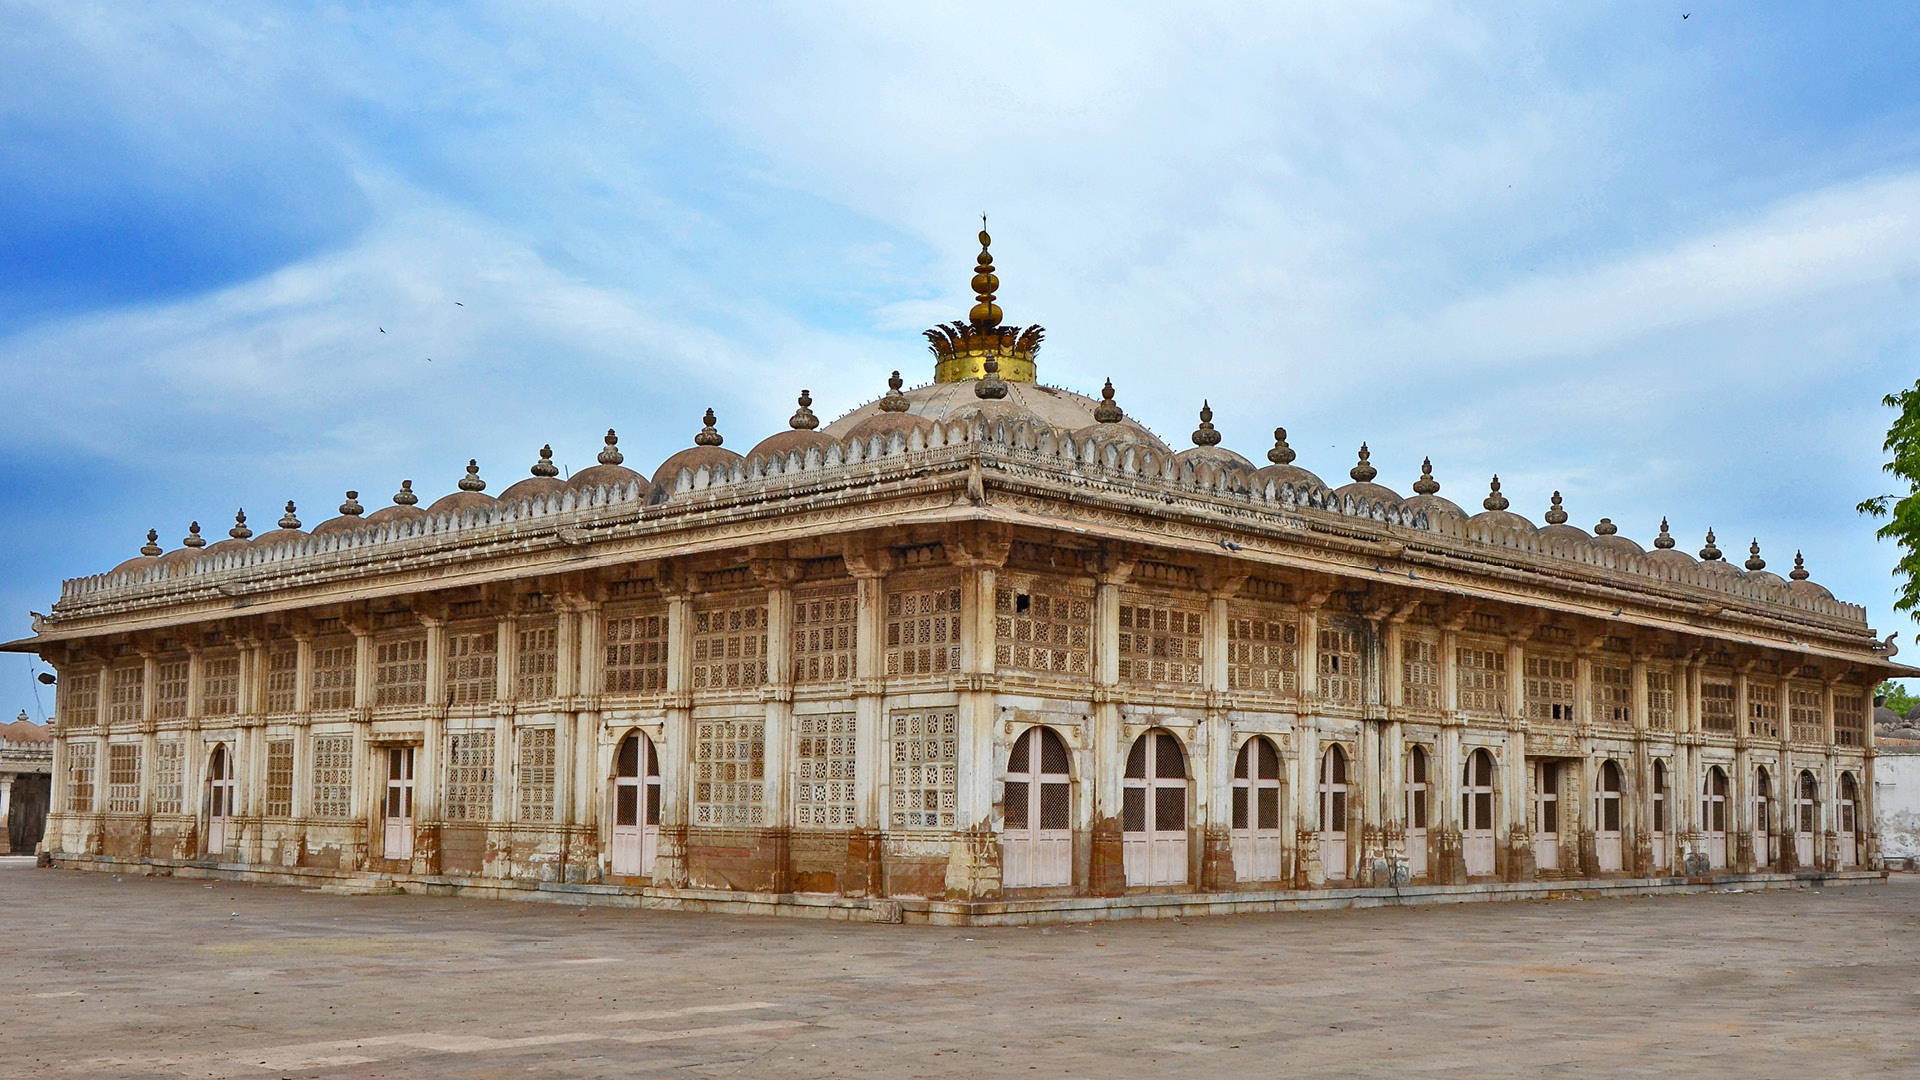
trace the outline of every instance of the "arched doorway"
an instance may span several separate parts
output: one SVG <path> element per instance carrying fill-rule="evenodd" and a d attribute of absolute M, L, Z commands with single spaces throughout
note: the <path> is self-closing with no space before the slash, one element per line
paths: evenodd
<path fill-rule="evenodd" d="M 1322 755 L 1319 783 L 1321 864 L 1326 878 L 1345 879 L 1349 877 L 1348 858 L 1348 773 L 1347 754 L 1339 744 L 1332 744 Z"/>
<path fill-rule="evenodd" d="M 1595 854 L 1597 867 L 1600 872 L 1619 872 L 1623 867 L 1623 851 L 1622 772 L 1616 761 L 1608 760 L 1602 763 L 1596 777 L 1595 804 Z"/>
<path fill-rule="evenodd" d="M 1488 876 L 1495 872 L 1494 795 L 1494 764 L 1492 754 L 1484 748 L 1474 750 L 1466 761 L 1463 774 L 1462 801 L 1462 844 L 1465 867 L 1468 876 Z"/>
<path fill-rule="evenodd" d="M 228 844 L 235 799 L 235 777 L 233 759 L 224 743 L 215 746 L 210 759 L 208 773 L 208 800 L 206 842 L 206 853 L 211 856 L 218 856 L 224 853 Z"/>
<path fill-rule="evenodd" d="M 1068 749 L 1060 736 L 1049 728 L 1033 727 L 1022 734 L 1012 748 L 1004 784 L 1004 828 L 1002 836 L 1003 884 L 1007 887 L 1063 886 L 1072 884 L 1071 780 Z"/>
<path fill-rule="evenodd" d="M 1843 772 L 1840 777 L 1836 808 L 1837 816 L 1837 845 L 1836 861 L 1839 867 L 1852 867 L 1859 863 L 1858 822 L 1858 788 L 1852 772 Z"/>
<path fill-rule="evenodd" d="M 1703 788 L 1701 822 L 1705 837 L 1708 861 L 1711 868 L 1724 868 L 1727 864 L 1727 825 L 1728 779 L 1724 770 L 1718 765 L 1708 768 Z"/>
<path fill-rule="evenodd" d="M 1655 759 L 1652 764 L 1651 821 L 1651 858 L 1656 874 L 1664 874 L 1669 865 L 1668 825 L 1668 769 L 1663 759 Z"/>
<path fill-rule="evenodd" d="M 1814 835 L 1817 827 L 1818 783 L 1812 771 L 1804 770 L 1800 773 L 1797 791 L 1794 841 L 1798 866 L 1805 868 L 1814 866 Z"/>
<path fill-rule="evenodd" d="M 616 749 L 612 797 L 611 862 L 610 871 L 614 876 L 643 877 L 652 875 L 657 844 L 661 796 L 659 763 L 652 739 L 636 730 L 625 737 Z"/>
<path fill-rule="evenodd" d="M 382 819 L 383 857 L 392 860 L 408 860 L 412 859 L 414 842 L 415 746 L 408 745 L 387 747 L 387 777 Z"/>
<path fill-rule="evenodd" d="M 1560 843 L 1559 828 L 1561 779 L 1564 771 L 1560 761 L 1538 760 L 1534 762 L 1534 820 L 1533 825 L 1535 862 L 1537 870 L 1558 870 L 1560 866 Z"/>
<path fill-rule="evenodd" d="M 1232 853 L 1235 876 L 1237 881 L 1273 881 L 1281 878 L 1282 835 L 1280 825 L 1282 790 L 1280 778 L 1281 758 L 1272 741 L 1263 736 L 1254 736 L 1241 747 L 1236 762 L 1232 783 Z"/>
<path fill-rule="evenodd" d="M 1187 788 L 1184 754 L 1177 739 L 1165 730 L 1153 730 L 1140 735 L 1130 750 L 1123 780 L 1123 866 L 1127 885 L 1157 885 L 1184 884 L 1188 879 Z"/>
<path fill-rule="evenodd" d="M 1406 850 L 1409 874 L 1414 877 L 1424 877 L 1429 873 L 1428 862 L 1430 803 L 1430 782 L 1428 753 L 1423 746 L 1414 745 L 1409 752 L 1405 797 L 1406 801 Z"/>
<path fill-rule="evenodd" d="M 1772 866 L 1777 862 L 1780 852 L 1776 839 L 1779 824 L 1774 819 L 1774 801 L 1770 772 L 1765 766 L 1756 768 L 1754 794 L 1754 826 L 1753 845 L 1756 859 L 1765 865 Z"/>

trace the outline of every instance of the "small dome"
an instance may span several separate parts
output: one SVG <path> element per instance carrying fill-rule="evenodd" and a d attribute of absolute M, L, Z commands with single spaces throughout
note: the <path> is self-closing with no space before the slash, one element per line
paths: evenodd
<path fill-rule="evenodd" d="M 1404 500 L 1403 505 L 1408 510 L 1425 514 L 1430 524 L 1441 517 L 1448 517 L 1463 521 L 1469 517 L 1464 510 L 1450 500 L 1439 495 L 1440 485 L 1433 475 L 1430 458 L 1423 458 L 1421 475 L 1413 484 L 1414 495 Z"/>
<path fill-rule="evenodd" d="M 458 483 L 458 490 L 437 500 L 428 508 L 427 513 L 433 515 L 471 509 L 484 509 L 495 505 L 498 500 L 484 494 L 485 482 L 480 476 L 476 459 L 470 459 L 465 476 Z"/>
<path fill-rule="evenodd" d="M 202 537 L 199 523 L 195 521 L 190 523 L 188 535 L 182 540 L 183 546 L 162 556 L 160 560 L 164 565 L 175 566 L 188 563 L 198 558 L 206 552 L 206 540 Z"/>
<path fill-rule="evenodd" d="M 367 524 L 363 516 L 363 508 L 357 499 L 357 491 L 350 490 L 345 493 L 345 499 L 339 508 L 339 516 L 322 522 L 312 530 L 312 535 L 319 536 L 349 531 Z"/>
<path fill-rule="evenodd" d="M 290 500 L 286 504 L 284 513 L 278 523 L 278 527 L 254 538 L 254 543 L 260 545 L 269 545 L 283 543 L 307 537 L 308 533 L 301 529 L 301 522 L 297 516 L 294 502 Z"/>
<path fill-rule="evenodd" d="M 1645 551 L 1635 542 L 1618 534 L 1617 527 L 1609 518 L 1602 518 L 1596 525 L 1593 531 L 1592 541 L 1595 545 L 1625 554 L 1641 555 Z"/>
<path fill-rule="evenodd" d="M 1668 565 L 1692 565 L 1696 562 L 1691 556 L 1678 549 L 1676 541 L 1670 532 L 1668 520 L 1663 516 L 1659 532 L 1654 541 L 1654 549 L 1646 553 L 1647 557 L 1653 561 Z"/>
<path fill-rule="evenodd" d="M 623 466 L 624 457 L 617 445 L 617 436 L 614 430 L 609 428 L 604 438 L 605 446 L 597 457 L 598 463 L 575 474 L 566 481 L 566 486 L 578 490 L 584 490 L 603 485 L 621 485 L 644 479 L 638 473 Z"/>
<path fill-rule="evenodd" d="M 395 493 L 392 505 L 375 512 L 367 517 L 367 523 L 371 525 L 390 523 L 423 518 L 428 515 L 418 507 L 418 496 L 411 490 L 411 479 L 402 481 L 400 490 Z"/>
<path fill-rule="evenodd" d="M 1297 455 L 1287 443 L 1285 428 L 1275 428 L 1274 432 L 1275 444 L 1266 454 L 1270 464 L 1256 470 L 1253 483 L 1261 488 L 1271 481 L 1277 495 L 1281 488 L 1290 485 L 1296 496 L 1296 501 L 1306 501 L 1302 498 L 1308 490 L 1317 491 L 1323 496 L 1331 493 L 1331 488 L 1315 474 L 1293 464 Z"/>
<path fill-rule="evenodd" d="M 235 524 L 229 529 L 229 538 L 210 545 L 204 552 L 208 554 L 230 551 L 248 546 L 253 536 L 252 530 L 247 526 L 243 508 L 237 511 Z"/>
<path fill-rule="evenodd" d="M 867 442 L 877 435 L 887 437 L 897 432 L 905 436 L 914 431 L 919 431 L 923 438 L 932 434 L 936 424 L 926 417 L 903 411 L 881 411 L 862 419 L 848 430 L 845 437 L 850 441 Z M 978 415 L 992 419 L 1006 414 L 998 410 L 990 413 L 983 409 L 976 408 L 952 414 L 948 419 L 953 420 Z"/>
<path fill-rule="evenodd" d="M 1358 453 L 1357 464 L 1349 471 L 1352 482 L 1337 489 L 1332 493 L 1337 497 L 1395 504 L 1402 502 L 1402 496 L 1383 485 L 1373 483 L 1378 471 L 1370 464 L 1370 451 L 1364 441 Z"/>
<path fill-rule="evenodd" d="M 542 446 L 538 459 L 530 471 L 530 476 L 509 486 L 499 497 L 499 502 L 508 503 L 540 495 L 546 495 L 565 490 L 568 484 L 558 478 L 558 467 L 552 463 L 552 450 L 550 444 Z"/>
<path fill-rule="evenodd" d="M 804 456 L 807 451 L 817 449 L 823 454 L 835 441 L 819 431 L 819 420 L 810 408 L 812 399 L 808 390 L 803 389 L 797 400 L 797 408 L 789 421 L 789 429 L 769 436 L 753 447 L 745 457 L 750 462 L 759 459 L 779 459 L 796 452 Z"/>
<path fill-rule="evenodd" d="M 1568 546 L 1577 541 L 1584 541 L 1591 539 L 1586 532 L 1568 523 L 1568 516 L 1562 505 L 1562 498 L 1560 492 L 1554 491 L 1551 496 L 1550 507 L 1545 516 L 1546 525 L 1538 530 L 1539 535 L 1556 547 Z"/>
<path fill-rule="evenodd" d="M 1717 548 L 1714 530 L 1709 528 L 1707 532 L 1704 545 L 1700 552 L 1700 568 L 1705 572 L 1722 576 L 1739 577 L 1744 576 L 1741 570 L 1725 560 L 1721 551 Z"/>
<path fill-rule="evenodd" d="M 150 529 L 146 536 L 146 542 L 141 549 L 139 554 L 116 565 L 111 572 L 119 572 L 125 570 L 137 570 L 158 565 L 163 550 L 157 544 L 158 531 Z"/>
<path fill-rule="evenodd" d="M 1797 551 L 1793 568 L 1788 575 L 1790 579 L 1788 586 L 1794 596 L 1802 598 L 1820 599 L 1833 600 L 1831 592 L 1824 587 L 1810 580 L 1810 573 L 1806 570 L 1802 553 Z"/>
<path fill-rule="evenodd" d="M 1484 529 L 1498 527 L 1528 533 L 1537 531 L 1536 526 L 1526 518 L 1508 511 L 1509 501 L 1501 492 L 1499 479 L 1496 474 L 1491 481 L 1489 494 L 1483 501 L 1484 511 L 1469 518 L 1469 524 L 1479 525 Z"/>
<path fill-rule="evenodd" d="M 1174 454 L 1174 461 L 1179 465 L 1192 465 L 1197 469 L 1206 466 L 1244 470 L 1250 473 L 1257 471 L 1250 461 L 1237 453 L 1220 445 L 1221 437 L 1212 423 L 1213 414 L 1209 402 L 1203 400 L 1199 426 L 1192 434 L 1193 448 Z"/>
<path fill-rule="evenodd" d="M 703 416 L 703 427 L 694 438 L 695 445 L 671 456 L 657 468 L 653 476 L 653 486 L 670 490 L 681 470 L 698 470 L 703 467 L 722 473 L 745 461 L 737 453 L 723 448 L 723 438 L 717 430 L 715 413 L 709 408 Z"/>

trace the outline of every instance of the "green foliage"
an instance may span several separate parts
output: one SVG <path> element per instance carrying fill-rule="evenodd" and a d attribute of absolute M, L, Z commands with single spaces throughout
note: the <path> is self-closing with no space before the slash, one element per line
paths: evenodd
<path fill-rule="evenodd" d="M 1904 717 L 1920 700 L 1911 695 L 1903 685 L 1892 681 L 1888 681 L 1880 684 L 1875 691 L 1875 696 L 1885 696 L 1885 707 Z"/>
<path fill-rule="evenodd" d="M 1903 551 L 1893 573 L 1903 581 L 1894 605 L 1899 610 L 1909 612 L 1920 610 L 1920 379 L 1913 387 L 1885 397 L 1882 404 L 1900 410 L 1882 447 L 1893 456 L 1882 468 L 1904 482 L 1907 493 L 1882 495 L 1862 501 L 1855 509 L 1865 515 L 1890 519 L 1875 532 L 1878 539 L 1895 541 Z"/>

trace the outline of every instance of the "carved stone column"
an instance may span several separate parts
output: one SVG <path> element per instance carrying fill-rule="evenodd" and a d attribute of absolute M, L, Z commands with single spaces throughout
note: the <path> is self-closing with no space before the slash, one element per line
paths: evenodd
<path fill-rule="evenodd" d="M 1088 890 L 1095 896 L 1119 896 L 1126 890 L 1121 813 L 1122 777 L 1125 751 L 1121 737 L 1119 673 L 1119 620 L 1122 587 L 1130 580 L 1137 560 L 1116 546 L 1101 551 L 1096 569 L 1093 640 L 1095 677 L 1093 729 L 1088 758 L 1093 807 L 1089 841 Z"/>
<path fill-rule="evenodd" d="M 1230 602 L 1248 578 L 1249 571 L 1224 561 L 1208 569 L 1202 583 L 1209 599 L 1203 637 L 1202 683 L 1207 703 L 1196 748 L 1205 747 L 1205 755 L 1196 762 L 1196 820 L 1200 830 L 1198 882 L 1205 891 L 1233 889 L 1237 879 L 1233 866 L 1231 832 L 1231 777 L 1233 748 L 1228 709 L 1231 698 L 1230 671 Z"/>
<path fill-rule="evenodd" d="M 1318 703 L 1318 632 L 1321 607 L 1329 595 L 1322 590 L 1309 598 L 1300 612 L 1300 692 L 1301 710 L 1296 729 L 1296 756 L 1299 763 L 1299 781 L 1295 786 L 1296 820 L 1294 874 L 1295 888 L 1318 888 L 1325 884 L 1326 878 L 1320 852 L 1320 802 L 1319 781 L 1321 764 L 1317 715 Z"/>
<path fill-rule="evenodd" d="M 1444 624 L 1440 638 L 1441 691 L 1443 709 L 1438 736 L 1438 759 L 1429 775 L 1429 796 L 1433 807 L 1431 837 L 1430 879 L 1436 884 L 1458 885 L 1467 882 L 1462 836 L 1461 803 L 1464 764 L 1461 741 L 1464 720 L 1459 709 L 1459 632 L 1465 621 L 1463 616 L 1457 616 Z"/>
<path fill-rule="evenodd" d="M 793 704 L 794 695 L 791 635 L 793 616 L 793 585 L 801 577 L 801 564 L 784 558 L 757 558 L 751 563 L 754 576 L 766 590 L 767 676 L 763 692 L 765 704 L 764 750 L 764 842 L 772 873 L 769 887 L 776 893 L 789 893 L 793 888 L 791 843 L 793 751 L 794 737 Z"/>
<path fill-rule="evenodd" d="M 848 545 L 843 559 L 856 584 L 856 609 L 854 678 L 851 686 L 855 715 L 855 755 L 856 789 L 855 826 L 849 833 L 846 869 L 841 878 L 841 890 L 851 896 L 880 896 L 886 892 L 881 838 L 887 811 L 881 802 L 882 778 L 885 765 L 885 580 L 891 559 L 882 545 Z"/>
<path fill-rule="evenodd" d="M 1001 894 L 1001 852 L 993 820 L 993 784 L 997 769 L 992 734 L 997 721 L 995 663 L 995 604 L 998 570 L 1005 565 L 1011 538 L 1004 530 L 983 528 L 949 537 L 949 551 L 962 576 L 960 653 L 964 688 L 959 693 L 958 724 L 961 732 L 956 817 L 959 833 L 953 841 L 946 877 L 946 895 L 956 899 L 987 899 Z"/>

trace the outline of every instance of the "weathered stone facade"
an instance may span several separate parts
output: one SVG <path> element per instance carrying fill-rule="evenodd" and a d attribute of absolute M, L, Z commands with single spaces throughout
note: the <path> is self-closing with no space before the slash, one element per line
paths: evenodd
<path fill-rule="evenodd" d="M 1031 373 L 1040 332 L 1001 329 L 985 252 L 985 313 L 932 334 L 944 381 L 888 395 L 821 429 L 804 395 L 791 427 L 742 456 L 724 448 L 714 421 L 649 479 L 625 468 L 612 432 L 598 466 L 561 481 L 544 452 L 531 477 L 491 499 L 472 467 L 460 490 L 422 511 L 406 484 L 391 507 L 364 518 L 351 492 L 341 516 L 305 533 L 291 513 L 278 532 L 140 557 L 105 575 L 70 581 L 35 637 L 9 645 L 58 665 L 61 681 L 53 810 L 45 847 L 56 862 L 514 891 L 571 890 L 657 902 L 952 920 L 1075 917 L 1279 904 L 1302 898 L 1488 894 L 1492 883 L 1665 882 L 1877 868 L 1868 696 L 1881 677 L 1905 672 L 1853 607 L 1806 580 L 1703 558 L 1569 526 L 1557 500 L 1544 529 L 1506 511 L 1496 483 L 1484 513 L 1468 517 L 1424 471 L 1410 499 L 1377 484 L 1366 452 L 1337 490 L 1294 464 L 1282 432 L 1262 469 L 1223 447 L 1208 414 L 1182 453 L 1102 402 L 998 372 Z"/>

